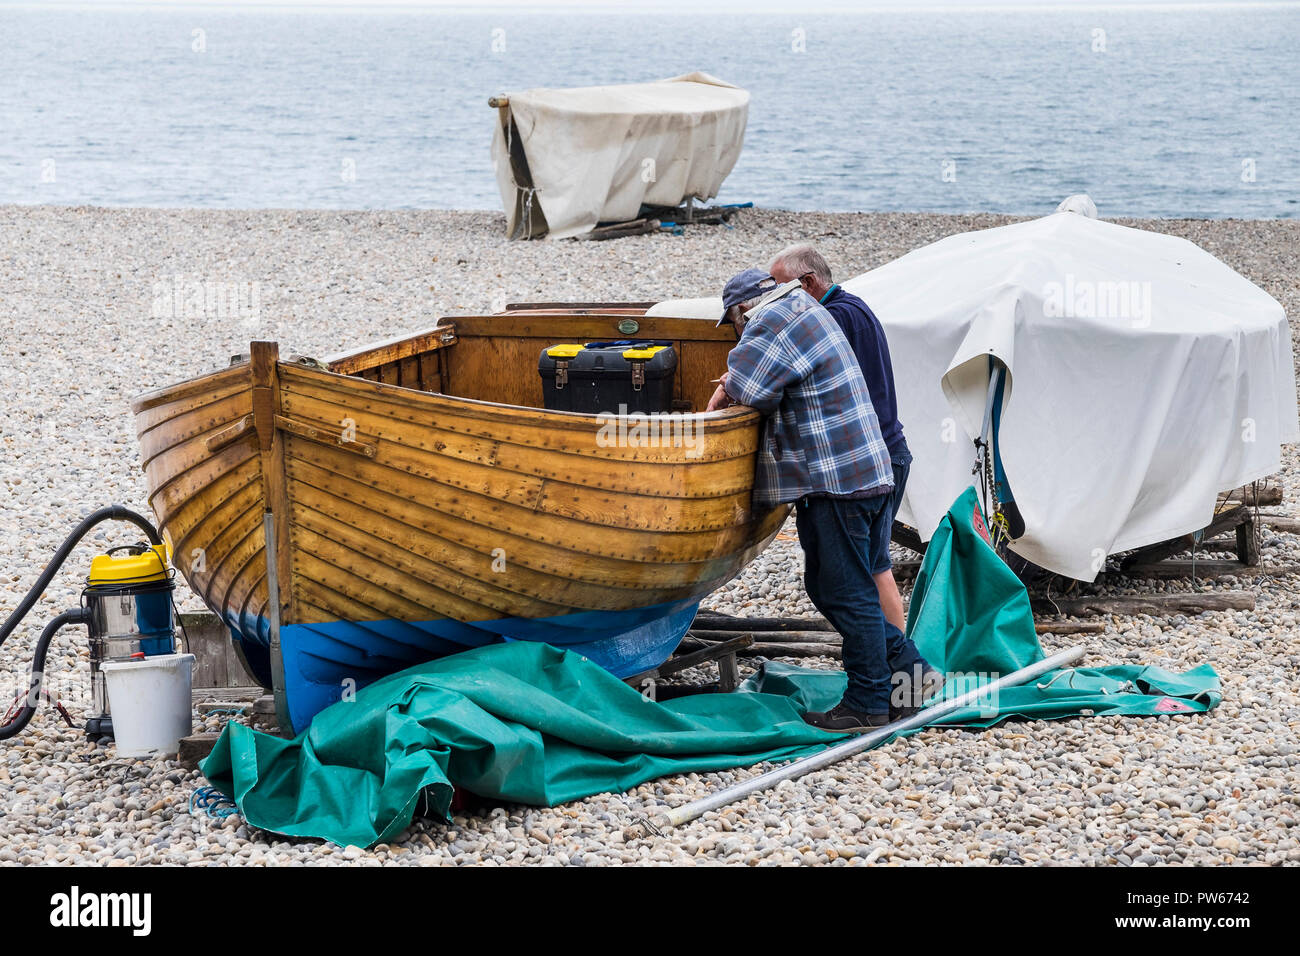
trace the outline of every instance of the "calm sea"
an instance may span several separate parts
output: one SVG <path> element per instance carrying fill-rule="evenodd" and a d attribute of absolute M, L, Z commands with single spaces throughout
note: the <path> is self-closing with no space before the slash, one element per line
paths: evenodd
<path fill-rule="evenodd" d="M 720 198 L 793 209 L 1047 212 L 1068 193 L 1089 192 L 1104 216 L 1293 217 L 1300 215 L 1300 6 L 877 11 L 829 14 L 641 14 L 317 9 L 0 7 L 0 202 L 204 207 L 499 208 L 490 160 L 491 94 L 516 89 L 644 81 L 702 69 L 752 91 L 746 147 Z"/>

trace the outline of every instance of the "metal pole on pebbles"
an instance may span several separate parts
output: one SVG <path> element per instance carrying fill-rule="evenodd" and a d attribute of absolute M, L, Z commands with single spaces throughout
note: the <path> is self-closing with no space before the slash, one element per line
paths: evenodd
<path fill-rule="evenodd" d="M 779 783 L 823 768 L 869 749 L 899 733 L 918 728 L 978 702 L 1002 689 L 1025 683 L 1049 671 L 1069 666 L 1085 654 L 1084 648 L 1076 647 L 1058 653 L 954 698 L 937 702 L 909 717 L 896 721 L 877 730 L 851 737 L 816 754 L 782 766 L 696 801 L 652 815 L 644 821 L 645 829 L 657 835 L 663 835 L 665 831 L 735 802 L 751 794 L 769 789 Z"/>

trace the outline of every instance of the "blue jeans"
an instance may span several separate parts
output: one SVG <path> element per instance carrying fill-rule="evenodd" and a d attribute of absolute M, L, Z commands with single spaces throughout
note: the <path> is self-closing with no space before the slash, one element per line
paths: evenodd
<path fill-rule="evenodd" d="M 904 493 L 910 470 L 910 466 L 913 460 L 909 450 L 905 448 L 897 452 L 890 451 L 894 482 L 890 503 L 891 509 L 890 526 L 896 518 Z"/>
<path fill-rule="evenodd" d="M 799 539 L 805 554 L 805 588 L 812 602 L 843 637 L 842 653 L 848 684 L 842 703 L 851 710 L 871 714 L 888 714 L 890 707 L 891 685 L 895 673 L 918 674 L 929 668 L 912 641 L 884 618 L 872 572 L 872 544 L 883 528 L 886 539 L 893 514 L 888 494 L 866 499 L 802 498 L 796 510 Z"/>
<path fill-rule="evenodd" d="M 894 485 L 892 493 L 886 497 L 887 514 L 873 535 L 870 554 L 872 574 L 878 574 L 892 569 L 892 561 L 889 552 L 893 524 L 905 490 L 912 460 L 910 453 L 905 448 L 898 453 L 891 451 L 891 457 Z"/>

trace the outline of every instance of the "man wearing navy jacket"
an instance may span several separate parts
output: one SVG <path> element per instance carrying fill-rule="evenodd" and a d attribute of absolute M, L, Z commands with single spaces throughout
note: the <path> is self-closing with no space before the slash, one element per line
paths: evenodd
<path fill-rule="evenodd" d="M 833 282 L 831 271 L 825 259 L 809 244 L 798 244 L 782 250 L 772 261 L 768 271 L 780 284 L 798 280 L 804 290 L 830 313 L 844 333 L 857 359 L 867 386 L 892 463 L 894 486 L 888 506 L 891 510 L 884 527 L 890 528 L 901 502 L 912 459 L 898 416 L 894 378 L 888 343 L 881 324 L 864 301 Z M 893 575 L 887 535 L 882 541 L 874 542 L 872 571 L 886 620 L 901 631 L 905 629 L 902 599 Z"/>

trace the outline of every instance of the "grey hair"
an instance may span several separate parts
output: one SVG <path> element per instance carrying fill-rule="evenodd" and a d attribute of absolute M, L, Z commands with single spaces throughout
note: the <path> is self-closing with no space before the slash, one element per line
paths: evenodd
<path fill-rule="evenodd" d="M 833 281 L 830 267 L 824 258 L 811 244 L 802 243 L 789 246 L 779 252 L 771 261 L 768 272 L 772 272 L 778 264 L 785 264 L 797 277 L 812 272 L 823 283 L 829 285 Z"/>

